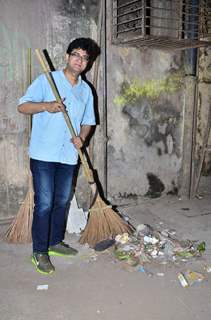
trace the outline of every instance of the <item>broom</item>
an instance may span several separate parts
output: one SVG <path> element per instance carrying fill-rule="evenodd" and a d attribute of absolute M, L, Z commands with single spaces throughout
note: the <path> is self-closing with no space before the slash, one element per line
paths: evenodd
<path fill-rule="evenodd" d="M 6 240 L 13 243 L 28 243 L 32 241 L 31 234 L 31 230 L 33 211 L 34 204 L 33 197 L 33 190 L 32 177 L 30 171 L 28 174 L 28 190 L 25 198 L 15 218 L 8 229 L 5 235 Z M 31 50 L 29 47 L 27 54 L 27 88 L 31 83 Z M 28 129 L 28 136 L 29 136 L 31 129 L 31 116 L 29 116 Z"/>
<path fill-rule="evenodd" d="M 93 173 L 89 166 L 81 149 L 78 149 L 79 156 L 82 164 L 84 174 L 87 180 L 91 187 L 93 195 L 93 199 L 92 204 L 89 210 L 89 216 L 87 224 L 80 238 L 79 242 L 82 244 L 88 243 L 90 246 L 94 246 L 101 241 L 113 238 L 118 234 L 127 233 L 132 233 L 133 229 L 131 225 L 130 225 L 122 219 L 118 213 L 113 210 L 111 206 L 106 204 L 104 200 L 100 196 L 96 184 L 94 180 Z M 53 92 L 55 96 L 57 102 L 63 103 L 50 71 L 47 63 L 43 57 L 40 50 L 36 48 L 36 54 L 44 71 Z M 66 110 L 63 113 L 65 121 L 70 131 L 72 137 L 76 136 L 75 132 L 68 114 Z"/>

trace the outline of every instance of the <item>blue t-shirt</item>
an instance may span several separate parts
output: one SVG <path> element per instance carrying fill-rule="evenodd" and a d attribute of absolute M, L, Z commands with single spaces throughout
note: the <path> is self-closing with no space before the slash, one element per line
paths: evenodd
<path fill-rule="evenodd" d="M 29 155 L 32 159 L 69 164 L 76 164 L 78 159 L 78 154 L 76 149 L 71 141 L 71 135 L 63 116 L 62 112 L 52 113 L 45 111 L 33 115 L 31 136 L 29 148 Z M 95 118 L 93 104 L 93 97 L 90 86 L 79 77 L 77 85 L 72 86 L 71 84 L 67 79 L 63 71 L 54 71 L 52 74 L 61 97 L 63 100 L 65 98 L 64 102 L 73 126 L 77 135 L 80 133 L 80 125 L 95 125 Z M 48 102 L 56 100 L 45 74 L 41 74 L 37 79 L 35 79 L 27 90 L 25 95 L 19 100 L 19 104 L 27 102 Z"/>

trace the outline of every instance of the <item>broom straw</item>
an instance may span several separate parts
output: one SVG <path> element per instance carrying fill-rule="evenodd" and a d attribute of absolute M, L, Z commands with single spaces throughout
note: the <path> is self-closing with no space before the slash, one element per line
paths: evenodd
<path fill-rule="evenodd" d="M 92 189 L 93 195 L 93 203 L 89 211 L 90 215 L 86 226 L 79 241 L 83 244 L 87 242 L 90 246 L 94 246 L 97 243 L 106 239 L 111 238 L 118 234 L 121 234 L 125 232 L 132 233 L 133 227 L 127 223 L 108 205 L 103 201 L 99 195 L 97 187 L 93 177 L 93 174 L 89 166 L 81 149 L 77 149 L 83 168 L 84 173 L 86 178 Z M 48 80 L 57 102 L 63 103 L 57 88 L 55 84 L 47 63 L 44 59 L 40 50 L 36 49 L 36 54 L 39 60 L 43 70 Z M 76 134 L 66 109 L 63 113 L 64 118 L 72 136 L 75 138 Z"/>
<path fill-rule="evenodd" d="M 32 176 L 28 167 L 28 190 L 25 198 L 19 209 L 19 210 L 15 218 L 9 227 L 5 235 L 6 240 L 13 243 L 28 243 L 32 241 L 31 234 L 31 230 L 33 211 L 34 204 L 33 197 L 33 191 Z M 31 48 L 29 48 L 27 52 L 27 81 L 26 86 L 28 87 L 31 83 L 32 78 L 31 67 Z M 28 141 L 31 130 L 32 120 L 31 114 L 28 119 Z"/>

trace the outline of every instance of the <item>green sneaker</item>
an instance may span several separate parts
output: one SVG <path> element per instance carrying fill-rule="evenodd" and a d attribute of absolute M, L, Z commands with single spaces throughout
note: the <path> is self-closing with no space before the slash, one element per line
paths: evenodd
<path fill-rule="evenodd" d="M 37 271 L 38 272 L 42 274 L 50 274 L 54 272 L 55 270 L 55 268 L 51 262 L 49 258 L 48 254 L 42 253 L 33 253 L 31 260 L 32 262 L 35 266 Z"/>
<path fill-rule="evenodd" d="M 50 246 L 48 252 L 49 256 L 74 256 L 79 252 L 76 249 L 72 248 L 67 244 L 63 242 L 61 242 L 53 246 Z"/>

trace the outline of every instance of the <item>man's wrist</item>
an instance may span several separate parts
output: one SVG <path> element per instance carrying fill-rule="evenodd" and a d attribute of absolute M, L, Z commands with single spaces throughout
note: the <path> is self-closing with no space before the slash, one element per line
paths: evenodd
<path fill-rule="evenodd" d="M 85 139 L 83 137 L 79 136 L 83 144 L 85 143 Z"/>
<path fill-rule="evenodd" d="M 43 112 L 47 110 L 46 105 L 46 103 L 42 103 L 42 110 Z"/>

